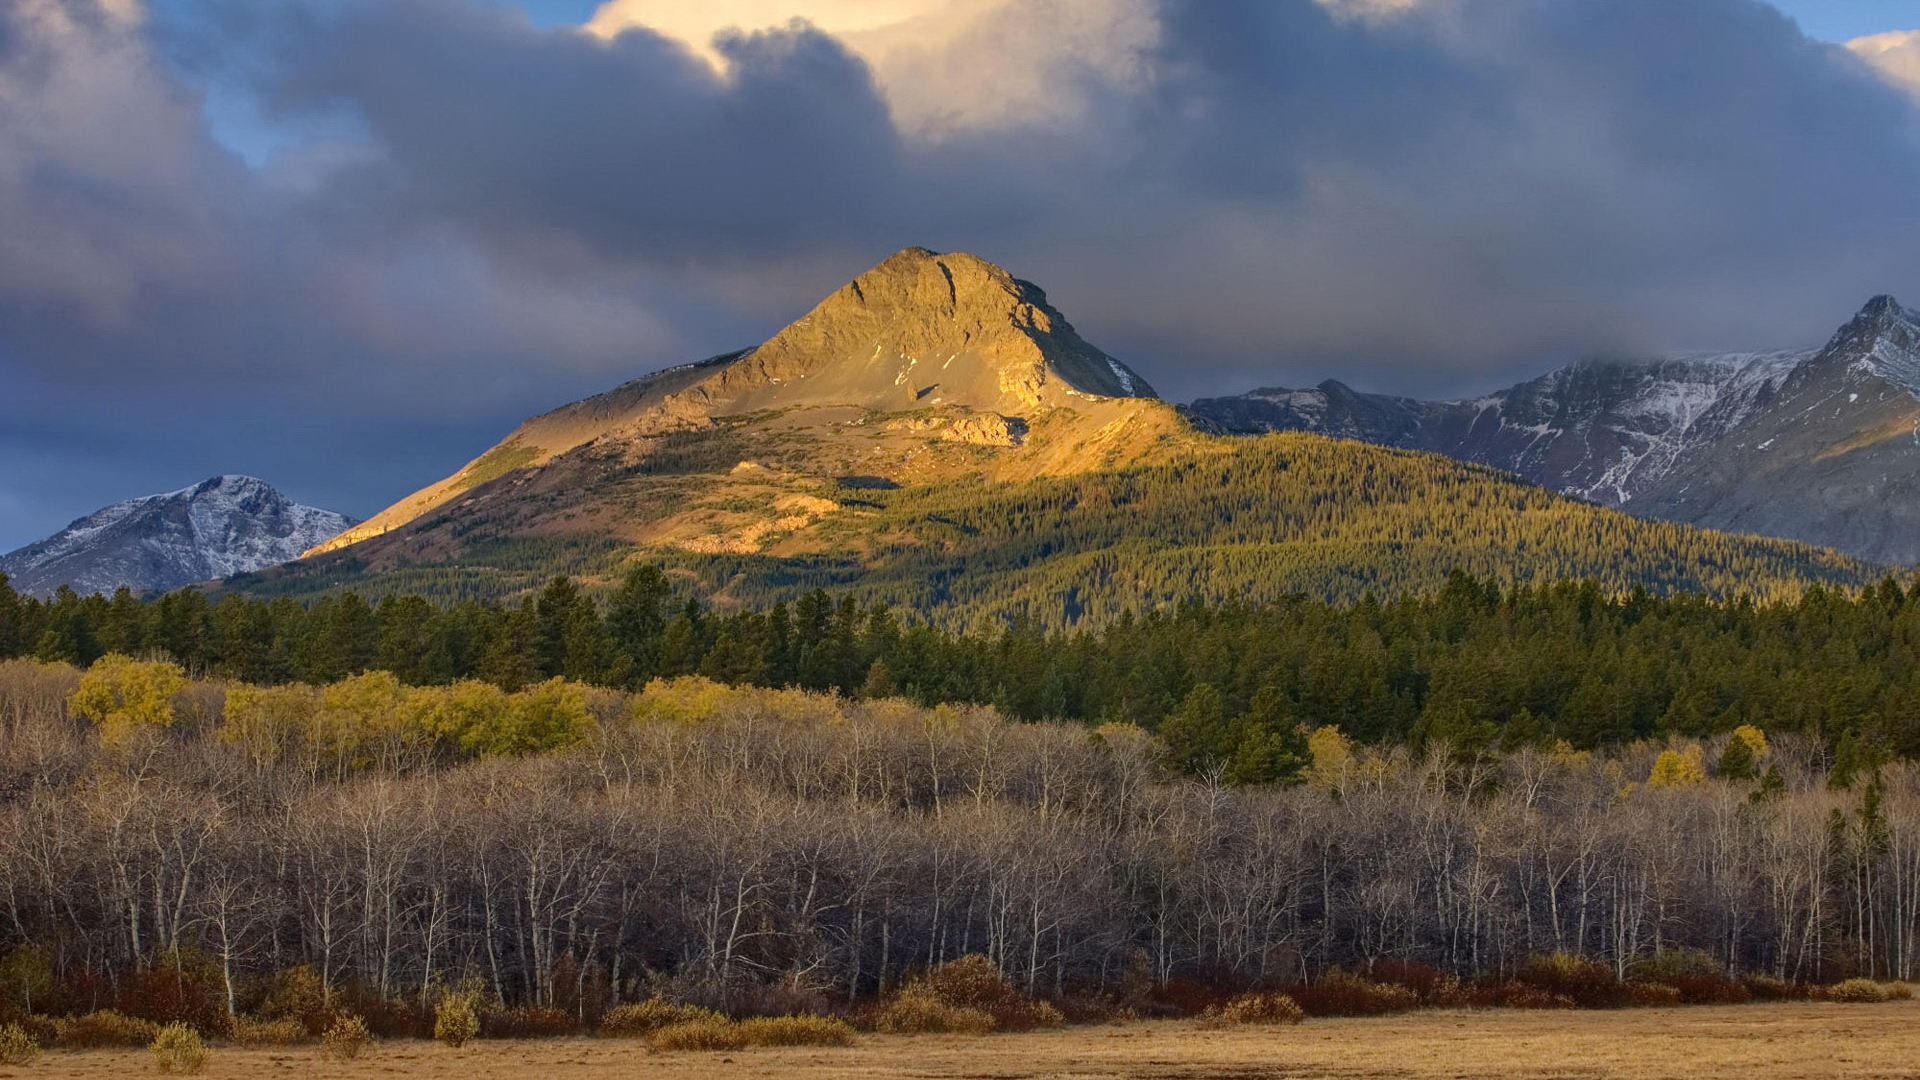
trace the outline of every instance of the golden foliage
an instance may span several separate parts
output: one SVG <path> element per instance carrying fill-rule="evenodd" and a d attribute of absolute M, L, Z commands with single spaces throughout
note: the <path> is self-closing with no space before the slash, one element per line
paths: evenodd
<path fill-rule="evenodd" d="M 1707 776 L 1703 761 L 1704 751 L 1699 744 L 1691 744 L 1682 750 L 1670 749 L 1662 752 L 1656 760 L 1646 783 L 1649 788 L 1663 788 L 1682 787 L 1705 783 Z"/>
<path fill-rule="evenodd" d="M 149 1045 L 159 1033 L 159 1028 L 150 1021 L 125 1015 L 111 1009 L 100 1010 L 77 1017 L 56 1019 L 57 1045 L 66 1048 L 140 1047 Z"/>
<path fill-rule="evenodd" d="M 1204 1028 L 1215 1029 L 1247 1025 L 1287 1025 L 1301 1023 L 1306 1013 L 1289 995 L 1278 993 L 1250 993 L 1238 996 L 1222 1005 L 1208 1006 L 1199 1019 L 1199 1025 Z"/>
<path fill-rule="evenodd" d="M 69 699 L 69 709 L 76 715 L 99 723 L 102 747 L 112 749 L 122 745 L 138 731 L 170 727 L 177 719 L 172 698 L 189 684 L 179 665 L 164 661 L 139 661 L 117 654 L 109 654 L 96 661 L 82 677 L 80 684 Z"/>
<path fill-rule="evenodd" d="M 599 1030 L 602 1035 L 611 1037 L 642 1036 L 670 1025 L 724 1019 L 719 1013 L 707 1008 L 673 1002 L 656 995 L 642 1002 L 621 1005 L 608 1010 L 602 1018 Z"/>
<path fill-rule="evenodd" d="M 197 1074 L 205 1070 L 208 1052 L 198 1032 L 188 1025 L 176 1022 L 161 1029 L 149 1048 L 157 1069 L 162 1073 Z"/>
<path fill-rule="evenodd" d="M 851 1024 L 839 1018 L 814 1015 L 789 1015 L 776 1017 L 754 1017 L 740 1020 L 736 1026 L 749 1046 L 851 1046 L 857 1039 Z"/>
<path fill-rule="evenodd" d="M 18 1023 L 8 1023 L 0 1026 L 0 1065 L 15 1066 L 29 1065 L 38 1059 L 42 1051 L 38 1042 Z"/>
<path fill-rule="evenodd" d="M 722 1017 L 670 1024 L 653 1032 L 649 1040 L 656 1049 L 668 1051 L 697 1050 L 738 1050 L 748 1045 L 740 1026 Z"/>
<path fill-rule="evenodd" d="M 342 1013 L 336 1017 L 321 1036 L 322 1047 L 328 1056 L 340 1061 L 355 1060 L 372 1043 L 373 1037 L 364 1021 L 357 1015 Z"/>
<path fill-rule="evenodd" d="M 479 1034 L 480 1027 L 477 991 L 471 989 L 447 993 L 435 1008 L 434 1038 L 450 1047 L 459 1048 Z"/>
<path fill-rule="evenodd" d="M 997 1028 L 994 1018 L 984 1010 L 948 1005 L 922 985 L 904 989 L 885 1005 L 875 1017 L 874 1024 L 877 1031 L 896 1034 L 988 1034 Z"/>

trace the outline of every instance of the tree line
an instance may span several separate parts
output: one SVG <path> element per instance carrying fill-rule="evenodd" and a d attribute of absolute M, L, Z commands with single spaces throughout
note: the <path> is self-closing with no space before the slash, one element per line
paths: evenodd
<path fill-rule="evenodd" d="M 512 693 L 473 684 L 413 689 L 367 674 L 327 687 L 264 688 L 187 678 L 171 663 L 114 658 L 87 671 L 32 661 L 0 662 L 0 995 L 13 1010 L 62 1013 L 110 1006 L 174 1020 L 182 1010 L 263 1011 L 296 982 L 350 998 L 364 1016 L 423 1002 L 452 985 L 482 985 L 495 1000 L 582 1012 L 659 993 L 740 1011 L 818 1008 L 874 994 L 943 961 L 983 952 L 1030 994 L 1115 997 L 1180 980 L 1216 987 L 1282 985 L 1375 959 L 1425 964 L 1459 976 L 1501 976 L 1546 953 L 1588 956 L 1619 972 L 1675 950 L 1778 979 L 1912 978 L 1920 967 L 1920 768 L 1899 761 L 1835 781 L 1813 739 L 1747 728 L 1721 739 L 1632 744 L 1601 755 L 1563 745 L 1463 756 L 1447 748 L 1366 747 L 1328 726 L 1311 732 L 1295 783 L 1238 786 L 1182 775 L 1169 744 L 1130 724 L 1014 723 L 987 706 L 940 706 L 674 679 L 631 693 L 557 680 Z"/>
<path fill-rule="evenodd" d="M 1464 756 L 1565 742 L 1584 750 L 1654 739 L 1724 734 L 1742 725 L 1806 736 L 1843 769 L 1920 754 L 1920 593 L 1891 580 L 1858 591 L 1814 586 L 1790 599 L 1717 601 L 1693 594 L 1606 593 L 1597 582 L 1505 587 L 1457 571 L 1433 594 L 1339 605 L 1298 597 L 1267 605 L 1186 605 L 1118 619 L 1098 630 L 1048 632 L 1025 620 L 994 630 L 958 632 L 900 616 L 890 607 L 817 591 L 761 611 L 719 611 L 685 596 L 659 567 L 644 564 L 599 596 L 562 577 L 518 603 L 433 604 L 417 596 L 388 596 L 373 604 L 351 593 L 301 603 L 182 591 L 145 602 L 123 591 L 110 598 L 63 592 L 48 602 L 15 595 L 0 578 L 0 656 L 87 665 L 106 655 L 170 659 L 188 674 L 264 686 L 320 686 L 378 670 L 405 687 L 480 682 L 511 695 L 554 679 L 632 692 L 654 679 L 696 674 L 727 684 L 798 688 L 866 699 L 901 697 L 920 705 L 989 704 L 1010 718 L 1127 723 L 1166 735 L 1191 773 L 1254 782 L 1289 778 L 1302 758 L 1297 730 L 1332 725 L 1365 744 L 1422 746 L 1442 741 Z"/>

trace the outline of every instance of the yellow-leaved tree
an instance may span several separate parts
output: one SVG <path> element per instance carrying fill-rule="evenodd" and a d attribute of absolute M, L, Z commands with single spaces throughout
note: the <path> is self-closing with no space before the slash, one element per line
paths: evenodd
<path fill-rule="evenodd" d="M 102 748 L 114 749 L 125 745 L 136 733 L 163 729 L 175 723 L 178 717 L 172 701 L 175 695 L 187 687 L 188 681 L 179 665 L 163 661 L 139 661 L 123 655 L 109 654 L 94 662 L 68 700 L 68 709 L 75 715 L 98 723 Z"/>
<path fill-rule="evenodd" d="M 1656 760 L 1647 781 L 1647 787 L 1682 787 L 1706 782 L 1707 776 L 1703 761 L 1704 749 L 1698 744 L 1691 744 L 1682 750 L 1670 749 L 1662 752 Z"/>
<path fill-rule="evenodd" d="M 1308 746 L 1312 762 L 1306 773 L 1308 781 L 1311 785 L 1342 794 L 1354 776 L 1355 767 L 1354 754 L 1351 740 L 1334 725 L 1326 725 L 1312 732 L 1308 738 Z"/>
<path fill-rule="evenodd" d="M 318 691 L 301 684 L 275 687 L 234 684 L 226 690 L 220 738 L 243 751 L 259 770 L 271 769 L 289 755 L 311 747 L 315 717 L 320 704 Z"/>

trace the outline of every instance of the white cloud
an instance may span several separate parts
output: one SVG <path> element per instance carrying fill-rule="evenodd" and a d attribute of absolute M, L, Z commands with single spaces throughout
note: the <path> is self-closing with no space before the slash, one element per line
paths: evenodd
<path fill-rule="evenodd" d="M 1847 47 L 1863 58 L 1886 78 L 1920 96 L 1920 31 L 1899 31 L 1859 38 L 1848 43 Z"/>
<path fill-rule="evenodd" d="M 732 31 L 751 32 L 784 27 L 798 19 L 838 38 L 872 68 L 898 127 L 905 133 L 926 136 L 953 129 L 1054 124 L 1073 119 L 1086 105 L 1086 82 L 1126 83 L 1142 76 L 1141 52 L 1153 44 L 1157 25 L 1148 0 L 717 0 L 698 4 L 677 0 L 607 0 L 585 27 L 596 36 L 607 37 L 641 26 L 679 41 L 723 72 L 727 59 L 715 45 L 716 36 Z"/>

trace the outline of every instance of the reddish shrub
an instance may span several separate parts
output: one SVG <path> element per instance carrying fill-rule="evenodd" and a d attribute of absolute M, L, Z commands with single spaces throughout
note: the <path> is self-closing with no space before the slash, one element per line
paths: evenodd
<path fill-rule="evenodd" d="M 1668 1007 L 1677 1006 L 1683 1003 L 1683 997 L 1679 988 L 1663 983 L 1629 981 L 1626 985 L 1629 1005 L 1636 1007 Z"/>
<path fill-rule="evenodd" d="M 1769 1001 L 1793 1000 L 1807 997 L 1806 988 L 1770 974 L 1762 973 L 1753 973 L 1743 977 L 1740 981 L 1752 1000 Z"/>
<path fill-rule="evenodd" d="M 1544 992 L 1551 997 L 1564 997 L 1580 1008 L 1616 1008 L 1628 1004 L 1627 991 L 1609 964 L 1566 953 L 1536 954 L 1528 958 L 1515 974 L 1513 982 Z"/>
<path fill-rule="evenodd" d="M 1412 991 L 1424 1001 L 1429 999 L 1448 982 L 1448 976 L 1437 967 L 1413 961 L 1397 959 L 1374 959 L 1363 965 L 1358 973 L 1375 982 L 1403 987 Z"/>
<path fill-rule="evenodd" d="M 1151 1015 L 1189 1017 L 1201 1015 L 1209 1008 L 1222 1005 L 1232 996 L 1216 987 L 1186 976 L 1176 976 L 1152 987 L 1139 1006 L 1142 1011 Z"/>
<path fill-rule="evenodd" d="M 1374 982 L 1336 967 L 1327 972 L 1317 983 L 1288 989 L 1287 994 L 1310 1016 L 1375 1016 L 1407 1011 L 1419 1006 L 1418 995 L 1404 986 Z"/>
<path fill-rule="evenodd" d="M 1629 969 L 1629 976 L 1634 982 L 1663 984 L 1677 990 L 1683 1004 L 1713 1004 L 1742 1003 L 1751 999 L 1747 989 L 1732 978 L 1723 965 L 1708 953 L 1697 949 L 1671 948 L 1657 950 L 1653 955 L 1634 962 Z"/>
<path fill-rule="evenodd" d="M 485 1011 L 480 1018 L 480 1037 L 491 1039 L 529 1039 L 562 1037 L 578 1033 L 580 1026 L 574 1015 L 555 1008 L 538 1006 L 521 1006 L 513 1008 Z"/>

